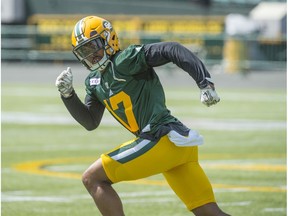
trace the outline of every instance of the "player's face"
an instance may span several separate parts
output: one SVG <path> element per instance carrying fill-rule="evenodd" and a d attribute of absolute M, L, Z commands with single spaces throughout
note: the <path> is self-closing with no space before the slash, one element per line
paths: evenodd
<path fill-rule="evenodd" d="M 104 44 L 103 40 L 99 37 L 95 38 L 94 38 L 81 46 L 77 48 L 73 51 L 79 58 L 82 62 L 86 62 L 85 63 L 88 67 L 92 69 L 101 65 L 97 64 L 103 59 L 105 52 L 104 48 Z"/>
<path fill-rule="evenodd" d="M 94 56 L 95 60 L 102 55 L 103 58 L 104 53 L 104 49 L 103 51 L 104 45 L 102 41 L 99 37 L 89 41 L 83 45 L 76 49 L 75 50 L 76 53 L 82 58 L 86 59 L 92 57 L 90 56 Z"/>
<path fill-rule="evenodd" d="M 103 58 L 104 54 L 104 50 L 103 48 L 97 51 L 92 53 L 93 54 L 88 55 L 86 59 L 93 64 L 96 64 L 97 63 Z"/>

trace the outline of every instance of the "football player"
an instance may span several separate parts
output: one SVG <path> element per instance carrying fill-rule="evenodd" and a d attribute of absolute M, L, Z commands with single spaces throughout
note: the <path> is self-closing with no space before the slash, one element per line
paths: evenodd
<path fill-rule="evenodd" d="M 115 119 L 129 131 L 135 135 L 135 139 L 126 142 L 108 152 L 104 153 L 84 172 L 82 180 L 102 215 L 117 216 L 124 215 L 123 207 L 120 199 L 112 185 L 119 182 L 139 179 L 162 173 L 170 186 L 187 207 L 191 211 L 196 215 L 207 215 L 219 216 L 227 215 L 217 205 L 210 182 L 198 162 L 198 146 L 203 143 L 203 137 L 196 131 L 188 128 L 170 113 L 165 104 L 165 98 L 163 89 L 159 79 L 153 68 L 172 62 L 192 77 L 200 89 L 201 102 L 208 106 L 215 104 L 220 101 L 209 73 L 201 61 L 191 52 L 183 46 L 175 42 L 164 42 L 141 45 L 131 45 L 124 50 L 120 49 L 117 35 L 110 22 L 97 16 L 89 16 L 78 21 L 72 33 L 73 52 L 78 59 L 90 72 L 85 81 L 87 95 L 84 103 L 80 100 L 75 91 L 72 84 L 73 76 L 69 67 L 57 77 L 56 83 L 62 99 L 70 114 L 87 130 L 94 130 L 99 126 L 105 109 L 109 111 Z"/>

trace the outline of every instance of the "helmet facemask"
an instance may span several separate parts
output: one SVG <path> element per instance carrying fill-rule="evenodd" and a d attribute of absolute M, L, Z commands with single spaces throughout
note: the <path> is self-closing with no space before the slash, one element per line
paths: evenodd
<path fill-rule="evenodd" d="M 87 67 L 90 71 L 96 71 L 94 70 L 102 71 L 106 68 L 109 62 L 109 56 L 106 52 L 105 47 L 107 47 L 103 38 L 99 35 L 92 37 L 84 42 L 85 43 L 81 43 L 72 50 L 75 55 L 83 65 Z"/>

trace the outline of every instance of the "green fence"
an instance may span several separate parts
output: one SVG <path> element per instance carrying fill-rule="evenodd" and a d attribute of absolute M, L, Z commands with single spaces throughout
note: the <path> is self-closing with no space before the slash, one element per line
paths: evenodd
<path fill-rule="evenodd" d="M 162 41 L 175 41 L 179 42 L 197 54 L 207 65 L 221 65 L 227 73 L 232 73 L 250 70 L 281 70 L 286 69 L 286 62 L 287 58 L 286 53 L 287 48 L 286 43 L 286 37 L 280 37 L 276 39 L 268 39 L 262 38 L 258 35 L 242 37 L 229 37 L 223 34 L 205 34 L 200 32 L 199 34 L 173 32 L 167 33 L 144 31 L 127 31 L 118 31 L 118 35 L 121 43 L 121 47 L 124 48 L 132 43 L 150 43 Z M 74 61 L 76 60 L 71 51 L 71 46 L 70 37 L 71 29 L 67 28 L 61 31 L 57 29 L 44 30 L 34 25 L 24 25 L 20 26 L 10 25 L 2 25 L 1 30 L 2 43 L 1 52 L 2 61 Z"/>

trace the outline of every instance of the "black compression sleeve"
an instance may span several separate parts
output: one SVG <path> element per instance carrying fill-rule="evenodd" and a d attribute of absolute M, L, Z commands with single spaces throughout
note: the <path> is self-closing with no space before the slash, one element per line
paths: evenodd
<path fill-rule="evenodd" d="M 85 128 L 88 130 L 92 130 L 97 128 L 99 125 L 101 121 L 104 111 L 105 108 L 103 104 L 101 104 L 98 100 L 92 99 L 88 94 L 85 99 L 85 104 L 80 100 L 76 93 L 74 93 L 71 97 L 67 98 L 61 97 L 62 100 L 68 110 L 75 120 Z"/>
<path fill-rule="evenodd" d="M 206 68 L 200 59 L 189 50 L 180 44 L 176 42 L 162 42 L 158 43 L 144 45 L 145 56 L 147 64 L 152 67 L 160 66 L 169 62 L 172 62 L 185 71 L 195 80 L 199 88 L 204 88 L 211 83 L 205 78 L 210 78 L 210 75 Z"/>

